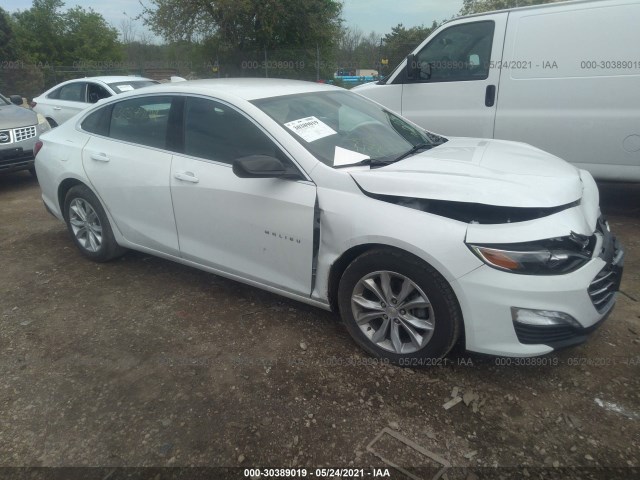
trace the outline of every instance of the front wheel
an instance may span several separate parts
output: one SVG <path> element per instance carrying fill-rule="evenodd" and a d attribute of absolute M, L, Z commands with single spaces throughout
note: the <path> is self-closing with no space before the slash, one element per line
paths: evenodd
<path fill-rule="evenodd" d="M 398 364 L 409 364 L 408 359 L 438 359 L 447 354 L 459 338 L 462 324 L 462 317 L 458 303 L 448 282 L 433 268 L 415 257 L 403 252 L 387 249 L 366 252 L 351 263 L 344 272 L 339 285 L 338 300 L 340 312 L 348 330 L 357 343 L 370 353 Z"/>
<path fill-rule="evenodd" d="M 78 185 L 71 188 L 65 197 L 64 212 L 68 230 L 74 242 L 83 255 L 97 262 L 106 262 L 122 255 L 126 251 L 116 243 L 115 239 L 106 214 L 98 199 L 90 189 L 83 185 Z"/>

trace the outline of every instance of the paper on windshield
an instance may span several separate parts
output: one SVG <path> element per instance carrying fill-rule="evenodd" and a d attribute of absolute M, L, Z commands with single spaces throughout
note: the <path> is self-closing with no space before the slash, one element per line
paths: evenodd
<path fill-rule="evenodd" d="M 122 92 L 130 91 L 134 90 L 133 86 L 126 84 L 124 85 L 120 85 L 116 87 Z"/>
<path fill-rule="evenodd" d="M 369 156 L 353 151 L 336 146 L 335 148 L 334 161 L 333 165 L 338 166 L 356 164 L 362 161 L 370 158 Z"/>
<path fill-rule="evenodd" d="M 305 141 L 310 143 L 320 139 L 338 133 L 314 116 L 312 116 L 292 121 L 284 124 L 289 129 L 304 139 Z"/>

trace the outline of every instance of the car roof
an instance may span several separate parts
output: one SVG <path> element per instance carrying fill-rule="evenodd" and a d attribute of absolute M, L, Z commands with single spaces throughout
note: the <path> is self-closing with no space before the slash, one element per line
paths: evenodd
<path fill-rule="evenodd" d="M 272 97 L 304 93 L 341 90 L 339 87 L 307 81 L 261 78 L 226 78 L 222 79 L 215 79 L 197 80 L 173 83 L 167 83 L 145 88 L 145 94 L 153 90 L 161 90 L 167 93 L 199 93 L 203 94 L 222 93 L 240 98 L 248 101 Z"/>
<path fill-rule="evenodd" d="M 131 81 L 148 81 L 153 79 L 151 79 L 139 76 L 135 76 L 102 76 L 84 77 L 75 79 L 72 81 L 81 81 L 92 80 L 101 81 L 107 83 L 111 83 Z"/>
<path fill-rule="evenodd" d="M 498 13 L 507 13 L 516 11 L 537 10 L 555 9 L 563 6 L 580 4 L 597 3 L 604 3 L 604 0 L 567 0 L 558 2 L 558 1 L 550 3 L 529 5 L 488 11 L 465 15 L 453 18 L 443 23 L 444 24 L 463 19 L 474 17 L 481 17 L 486 15 L 490 15 Z"/>

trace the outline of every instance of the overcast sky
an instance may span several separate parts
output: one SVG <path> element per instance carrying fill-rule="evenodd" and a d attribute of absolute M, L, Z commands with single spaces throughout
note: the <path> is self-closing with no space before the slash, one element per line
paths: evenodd
<path fill-rule="evenodd" d="M 407 27 L 415 26 L 423 24 L 429 26 L 433 20 L 439 22 L 455 15 L 460 9 L 462 5 L 462 0 L 345 0 L 343 14 L 348 26 L 356 26 L 366 33 L 373 31 L 382 34 L 390 32 L 391 28 L 399 23 Z M 116 28 L 120 29 L 121 21 L 126 18 L 124 11 L 130 17 L 134 17 L 142 11 L 138 0 L 65 0 L 65 7 L 72 7 L 78 5 L 86 8 L 90 7 L 100 14 Z M 32 0 L 2 0 L 2 7 L 9 12 L 31 8 Z M 140 21 L 139 30 L 143 28 Z"/>

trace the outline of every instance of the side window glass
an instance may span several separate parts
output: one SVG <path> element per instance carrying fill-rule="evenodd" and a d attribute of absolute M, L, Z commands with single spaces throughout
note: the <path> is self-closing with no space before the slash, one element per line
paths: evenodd
<path fill-rule="evenodd" d="M 95 103 L 102 99 L 110 97 L 112 95 L 104 88 L 98 84 L 92 83 L 88 83 L 87 96 L 89 103 Z"/>
<path fill-rule="evenodd" d="M 68 101 L 82 102 L 86 103 L 85 95 L 86 83 L 82 82 L 75 82 L 61 87 L 59 94 L 58 99 Z"/>
<path fill-rule="evenodd" d="M 52 99 L 59 99 L 61 88 L 57 88 L 57 89 L 53 91 L 47 95 L 47 98 Z"/>
<path fill-rule="evenodd" d="M 167 129 L 169 122 L 169 116 L 173 99 L 169 96 L 147 96 L 114 103 L 110 120 L 109 137 L 129 142 L 163 149 L 167 148 Z"/>
<path fill-rule="evenodd" d="M 427 44 L 418 54 L 416 59 L 421 68 L 421 80 L 434 82 L 476 80 L 482 80 L 488 78 L 494 30 L 494 21 L 483 21 L 481 22 L 467 23 L 450 27 L 440 33 Z"/>
<path fill-rule="evenodd" d="M 87 116 L 82 122 L 81 127 L 85 131 L 99 135 L 108 136 L 111 117 L 111 113 L 112 105 L 108 105 L 108 106 L 101 108 Z"/>
<path fill-rule="evenodd" d="M 184 143 L 184 154 L 229 164 L 238 158 L 251 155 L 267 155 L 275 157 L 288 164 L 291 164 L 273 141 L 269 138 L 255 125 L 243 115 L 230 107 L 214 101 L 195 97 L 188 97 L 185 106 Z"/>

